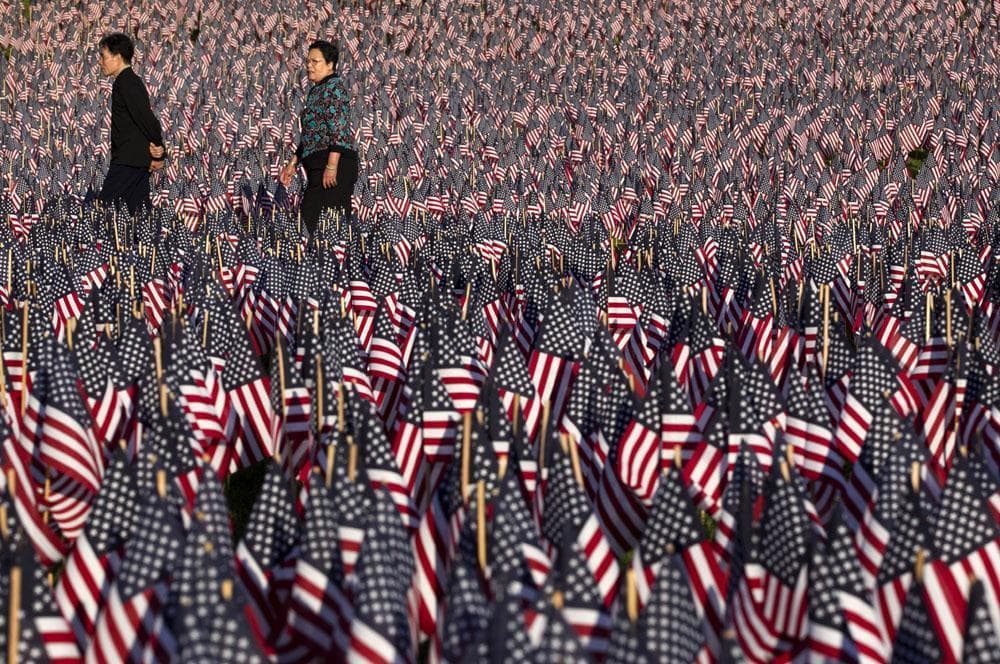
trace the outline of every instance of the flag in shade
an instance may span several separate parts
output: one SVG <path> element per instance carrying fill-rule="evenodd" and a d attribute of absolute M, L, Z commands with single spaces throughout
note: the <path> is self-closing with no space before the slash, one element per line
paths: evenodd
<path fill-rule="evenodd" d="M 329 489 L 321 482 L 313 481 L 305 505 L 305 519 L 300 552 L 295 564 L 295 573 L 289 601 L 287 628 L 293 639 L 304 646 L 316 657 L 343 658 L 347 650 L 352 609 L 344 589 L 345 575 L 338 532 L 338 520 Z M 338 486 L 347 479 L 345 472 L 343 478 L 338 478 Z"/>
<path fill-rule="evenodd" d="M 8 640 L 13 636 L 18 642 L 13 651 L 20 662 L 50 662 L 54 664 L 68 664 L 81 661 L 80 650 L 72 629 L 60 613 L 53 598 L 48 573 L 38 562 L 27 539 L 22 536 L 13 538 L 18 541 L 7 561 L 0 557 L 0 562 L 8 563 L 0 571 L 6 582 L 0 587 L 4 592 L 4 634 L 0 642 L 4 647 L 4 656 L 11 652 L 11 644 Z M 16 624 L 10 622 L 13 607 L 17 608 Z M 7 548 L 8 542 L 0 542 Z"/>
<path fill-rule="evenodd" d="M 535 623 L 531 628 L 538 636 L 532 639 L 534 647 L 522 661 L 537 664 L 548 662 L 587 662 L 588 657 L 582 643 L 559 609 L 555 607 L 550 599 L 543 597 L 541 610 L 535 619 Z"/>
<path fill-rule="evenodd" d="M 468 519 L 460 535 L 455 557 L 452 562 L 446 591 L 440 606 L 440 615 L 437 622 L 438 630 L 433 647 L 439 649 L 440 662 L 460 662 L 488 628 L 490 617 L 490 602 L 484 591 L 476 549 L 476 520 Z"/>
<path fill-rule="evenodd" d="M 479 640 L 468 649 L 462 663 L 469 664 L 485 661 L 524 661 L 532 647 L 524 617 L 522 602 L 524 595 L 524 587 L 518 582 L 513 582 L 495 596 L 487 628 L 480 636 Z"/>
<path fill-rule="evenodd" d="M 636 590 L 637 607 L 643 607 L 650 599 L 652 590 L 662 569 L 668 564 L 680 566 L 700 620 L 705 645 L 712 652 L 717 652 L 719 633 L 722 629 L 725 615 L 725 591 L 729 581 L 719 546 L 707 539 L 701 522 L 687 494 L 679 472 L 673 469 L 660 482 L 646 529 L 630 563 Z"/>
<path fill-rule="evenodd" d="M 938 638 L 945 661 L 960 661 L 962 648 L 961 639 L 970 574 L 984 580 L 984 590 L 989 606 L 1000 607 L 1000 526 L 986 501 L 987 492 L 982 481 L 987 474 L 978 472 L 976 466 L 982 462 L 971 455 L 958 458 L 949 473 L 939 505 L 928 517 L 930 553 L 933 559 L 924 578 L 924 588 L 929 600 L 928 611 Z M 993 619 L 1000 623 L 1000 612 L 993 611 Z"/>
<path fill-rule="evenodd" d="M 914 581 L 913 567 L 918 553 L 926 549 L 929 536 L 926 515 L 926 508 L 922 506 L 918 487 L 912 487 L 902 493 L 899 499 L 899 507 L 884 555 L 878 569 L 874 594 L 876 612 L 884 643 L 892 643 L 899 625 L 906 595 Z"/>
<path fill-rule="evenodd" d="M 815 527 L 807 513 L 803 490 L 796 475 L 782 461 L 780 472 L 775 468 L 764 491 L 767 497 L 762 516 L 754 536 L 754 553 L 744 566 L 732 604 L 730 616 L 738 638 L 749 661 L 768 661 L 783 652 L 795 649 L 806 634 L 808 601 L 808 564 L 813 542 L 816 538 Z"/>
<path fill-rule="evenodd" d="M 887 654 L 878 629 L 875 615 L 853 545 L 853 532 L 835 514 L 833 523 L 829 524 L 827 541 L 818 545 L 813 553 L 810 574 L 810 595 L 808 632 L 806 648 L 812 657 L 842 661 L 875 662 L 885 661 Z"/>
<path fill-rule="evenodd" d="M 288 602 L 294 578 L 297 555 L 295 548 L 298 543 L 300 527 L 285 474 L 275 462 L 269 462 L 262 489 L 253 507 L 244 537 L 236 547 L 236 559 L 237 571 L 247 591 L 247 603 L 244 609 L 261 646 L 265 648 L 284 648 L 282 636 L 284 631 Z"/>
<path fill-rule="evenodd" d="M 533 558 L 525 554 L 527 547 L 536 548 L 540 536 L 525 498 L 518 470 L 520 456 L 516 451 L 510 456 L 513 463 L 509 463 L 500 488 L 498 496 L 494 499 L 492 512 L 493 520 L 489 535 L 489 561 L 492 587 L 497 594 L 511 581 L 530 582 L 530 575 Z"/>
<path fill-rule="evenodd" d="M 637 636 L 644 644 L 653 661 L 677 661 L 694 662 L 705 644 L 706 639 L 702 622 L 702 613 L 696 605 L 687 576 L 678 558 L 667 556 L 663 560 L 651 589 L 648 601 L 640 613 L 636 625 Z"/>
<path fill-rule="evenodd" d="M 217 541 L 209 519 L 202 520 L 196 513 L 192 528 L 188 535 L 176 579 L 178 609 L 171 626 L 178 639 L 177 657 L 183 661 L 202 662 L 266 662 L 258 649 L 242 609 L 247 601 L 242 586 L 234 578 L 231 558 L 220 555 L 222 551 L 212 543 Z"/>
<path fill-rule="evenodd" d="M 411 660 L 415 647 L 415 623 L 409 613 L 407 596 L 414 567 L 412 550 L 393 501 L 387 490 L 376 490 L 375 506 L 368 523 L 357 566 L 357 588 L 354 594 L 355 614 L 351 623 L 348 662 L 389 663 L 399 660 Z"/>
<path fill-rule="evenodd" d="M 918 581 L 909 587 L 903 602 L 899 626 L 892 644 L 892 662 L 941 662 L 944 653 L 933 625 L 932 609 L 923 584 Z"/>
<path fill-rule="evenodd" d="M 172 500 L 164 474 L 161 486 L 144 500 L 138 516 L 139 523 L 145 524 L 126 545 L 121 567 L 98 619 L 94 635 L 87 649 L 86 658 L 88 662 L 110 661 L 133 662 L 170 662 L 176 655 L 176 637 L 166 624 L 163 612 L 168 595 L 170 577 L 178 567 L 185 538 L 176 503 L 181 499 L 177 496 Z"/>
<path fill-rule="evenodd" d="M 82 533 L 76 540 L 59 580 L 55 595 L 60 610 L 73 630 L 81 647 L 85 647 L 93 636 L 96 620 L 111 588 L 121 560 L 122 548 L 130 539 L 140 524 L 135 506 L 137 496 L 134 470 L 121 449 L 115 452 L 100 491 L 95 500 Z"/>
<path fill-rule="evenodd" d="M 975 581 L 970 588 L 966 612 L 966 623 L 963 638 L 963 651 L 960 661 L 966 664 L 982 664 L 995 661 L 1000 653 L 1000 640 L 995 624 L 992 620 L 989 606 L 982 581 Z"/>

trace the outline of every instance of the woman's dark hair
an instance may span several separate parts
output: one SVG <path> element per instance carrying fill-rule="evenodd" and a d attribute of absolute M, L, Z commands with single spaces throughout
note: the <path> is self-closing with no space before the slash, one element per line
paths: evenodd
<path fill-rule="evenodd" d="M 336 69 L 339 57 L 339 51 L 336 45 L 326 40 L 316 40 L 309 46 L 309 50 L 315 49 L 320 51 L 327 63 L 333 65 L 334 69 Z"/>
<path fill-rule="evenodd" d="M 112 33 L 104 36 L 100 41 L 98 46 L 99 50 L 106 48 L 111 55 L 120 55 L 125 63 L 130 65 L 135 50 L 133 42 L 126 34 L 120 33 Z"/>

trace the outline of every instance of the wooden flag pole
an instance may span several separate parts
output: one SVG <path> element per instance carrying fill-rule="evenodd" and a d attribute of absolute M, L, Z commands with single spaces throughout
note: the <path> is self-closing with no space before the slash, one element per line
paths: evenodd
<path fill-rule="evenodd" d="M 821 364 L 822 374 L 825 380 L 826 376 L 829 350 L 829 340 L 830 298 L 829 287 L 826 283 L 820 286 L 820 295 L 823 302 L 824 309 L 823 318 L 823 342 Z"/>
<path fill-rule="evenodd" d="M 43 499 L 47 505 L 48 504 L 51 496 L 51 482 L 52 478 L 51 473 L 54 472 L 49 466 L 45 470 L 45 479 L 43 487 Z M 51 511 L 47 510 L 42 515 L 43 523 L 47 524 L 49 521 Z"/>
<path fill-rule="evenodd" d="M 156 472 L 156 488 L 157 494 L 161 499 L 166 497 L 167 493 L 167 483 L 166 472 L 161 469 Z"/>
<path fill-rule="evenodd" d="M 21 361 L 21 412 L 22 416 L 26 413 L 27 399 L 26 387 L 28 348 L 28 300 L 24 301 L 22 315 L 22 329 L 21 350 L 22 354 Z"/>
<path fill-rule="evenodd" d="M 2 405 L 5 409 L 8 403 L 8 398 L 6 386 L 6 378 L 5 363 L 1 355 L 0 357 L 0 405 Z M 0 324 L 2 324 L 2 318 L 0 318 Z"/>
<path fill-rule="evenodd" d="M 10 568 L 9 577 L 9 601 L 7 652 L 7 661 L 11 664 L 18 664 L 18 657 L 20 630 L 20 611 L 22 571 L 18 565 Z"/>
<path fill-rule="evenodd" d="M 16 478 L 14 469 L 10 468 L 6 472 L 7 488 L 7 492 L 11 499 L 11 503 L 13 506 L 15 498 Z M 6 505 L 0 515 L 0 533 L 6 539 L 10 531 L 6 511 Z"/>
<path fill-rule="evenodd" d="M 516 393 L 513 394 L 512 415 L 512 430 L 515 435 L 520 434 L 520 395 Z"/>
<path fill-rule="evenodd" d="M 626 571 L 626 606 L 628 618 L 631 623 L 636 623 L 638 616 L 638 595 L 634 570 L 630 564 Z"/>
<path fill-rule="evenodd" d="M 324 404 L 324 385 L 322 363 L 322 358 L 321 354 L 317 354 L 315 362 L 316 364 L 316 376 L 314 388 L 316 391 L 316 431 L 318 435 L 321 430 L 323 422 Z"/>
<path fill-rule="evenodd" d="M 944 294 L 945 298 L 946 328 L 946 343 L 949 348 L 953 346 L 952 329 L 952 292 L 950 287 Z"/>
<path fill-rule="evenodd" d="M 927 552 L 923 547 L 917 549 L 914 565 L 914 577 L 918 583 L 922 583 L 923 579 L 923 575 Z"/>
<path fill-rule="evenodd" d="M 130 298 L 133 302 L 133 309 L 134 311 L 135 289 L 135 277 L 134 264 L 129 266 L 129 286 Z"/>
<path fill-rule="evenodd" d="M 356 444 L 352 436 L 348 436 L 347 439 L 349 447 L 348 452 L 348 467 L 347 472 L 349 481 L 354 482 L 356 478 L 357 450 Z"/>
<path fill-rule="evenodd" d="M 928 290 L 925 300 L 925 343 L 929 343 L 931 336 L 931 314 L 933 307 L 933 294 Z"/>
<path fill-rule="evenodd" d="M 153 339 L 155 362 L 155 369 L 159 392 L 159 398 L 161 410 L 161 414 L 165 417 L 168 413 L 167 404 L 167 395 L 166 388 L 163 382 L 162 345 L 160 337 L 156 335 Z"/>
<path fill-rule="evenodd" d="M 567 434 L 561 433 L 560 438 L 564 451 L 568 453 L 570 457 L 573 474 L 580 488 L 584 488 L 584 483 L 578 453 L 577 445 Z"/>
<path fill-rule="evenodd" d="M 476 485 L 477 523 L 477 555 L 480 568 L 485 572 L 487 565 L 486 517 L 485 494 L 485 481 L 479 480 Z"/>
<path fill-rule="evenodd" d="M 471 459 L 470 459 L 472 415 L 471 411 L 468 411 L 463 414 L 463 426 L 461 456 L 460 483 L 461 497 L 463 503 L 467 496 L 470 482 L 471 466 Z"/>
<path fill-rule="evenodd" d="M 461 320 L 465 321 L 467 319 L 467 315 L 469 303 L 471 296 L 471 281 L 467 283 L 461 314 Z"/>
<path fill-rule="evenodd" d="M 672 458 L 674 467 L 679 471 L 682 470 L 683 464 L 681 446 L 678 445 L 673 448 Z M 664 466 L 662 472 L 664 476 L 668 476 L 669 466 Z"/>
<path fill-rule="evenodd" d="M 215 246 L 216 246 L 217 262 L 218 260 L 220 279 L 224 272 L 224 266 L 222 257 L 221 252 L 221 247 L 220 242 L 218 237 L 216 237 Z M 228 286 L 226 288 L 228 294 L 232 296 L 232 294 Z"/>
<path fill-rule="evenodd" d="M 334 444 L 331 443 L 326 449 L 326 463 L 325 484 L 328 489 L 332 487 L 332 480 L 334 463 L 335 459 L 334 454 Z"/>
<path fill-rule="evenodd" d="M 547 400 L 543 402 L 542 422 L 538 440 L 538 477 L 541 478 L 545 463 L 546 439 L 551 405 Z"/>

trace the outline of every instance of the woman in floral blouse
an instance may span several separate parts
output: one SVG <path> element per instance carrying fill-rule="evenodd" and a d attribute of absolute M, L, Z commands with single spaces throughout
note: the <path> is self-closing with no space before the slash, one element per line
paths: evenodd
<path fill-rule="evenodd" d="M 338 48 L 327 41 L 319 40 L 310 44 L 306 66 L 308 79 L 314 84 L 307 96 L 301 115 L 301 139 L 296 153 L 281 171 L 279 179 L 287 188 L 300 164 L 306 169 L 307 183 L 301 207 L 302 219 L 310 233 L 314 233 L 324 210 L 331 209 L 350 215 L 353 188 L 358 176 L 358 157 L 354 147 L 348 93 L 343 82 L 335 72 L 338 59 Z"/>

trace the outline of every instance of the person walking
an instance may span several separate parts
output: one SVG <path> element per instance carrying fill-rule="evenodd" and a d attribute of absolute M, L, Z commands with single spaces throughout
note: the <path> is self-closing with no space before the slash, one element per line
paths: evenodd
<path fill-rule="evenodd" d="M 99 61 L 102 74 L 113 78 L 111 101 L 110 164 L 98 200 L 109 206 L 121 200 L 133 216 L 141 207 L 150 205 L 150 173 L 163 167 L 165 151 L 161 125 L 151 108 L 149 94 L 142 80 L 131 67 L 135 44 L 126 34 L 113 33 L 105 36 L 99 41 Z"/>
<path fill-rule="evenodd" d="M 349 95 L 343 82 L 336 72 L 339 54 L 336 45 L 324 40 L 316 40 L 309 46 L 306 63 L 308 80 L 314 84 L 308 93 L 301 114 L 301 139 L 295 154 L 279 173 L 279 181 L 288 188 L 300 164 L 306 169 L 307 182 L 300 210 L 301 218 L 310 234 L 314 234 L 324 210 L 338 210 L 345 215 L 352 212 L 351 198 L 358 175 L 358 156 L 354 146 Z"/>

